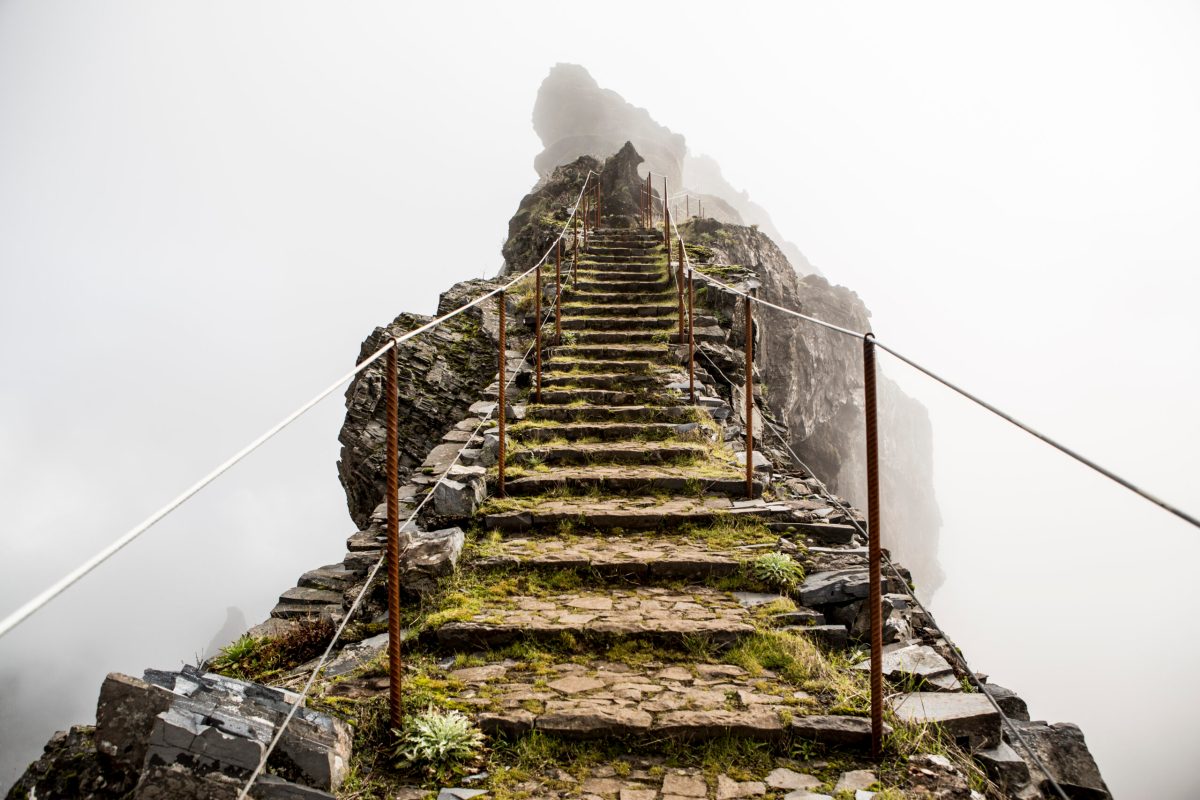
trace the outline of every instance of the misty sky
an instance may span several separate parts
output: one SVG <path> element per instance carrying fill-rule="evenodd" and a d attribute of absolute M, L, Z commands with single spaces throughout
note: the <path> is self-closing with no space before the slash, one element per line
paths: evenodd
<path fill-rule="evenodd" d="M 403 6 L 395 3 L 78 3 L 0 0 L 0 614 L 11 609 L 162 504 L 350 366 L 366 333 L 404 310 L 428 313 L 451 281 L 495 274 L 508 219 L 534 180 L 531 111 L 537 87 L 555 61 L 576 62 L 717 161 L 831 280 L 854 288 L 873 311 L 876 335 L 1156 492 L 1199 514 L 1194 313 L 1200 282 L 1200 6 L 1194 3 L 915 3 L 671 4 Z M 1094 476 L 883 357 L 884 369 L 932 410 L 946 580 L 933 609 L 976 667 L 1026 696 L 1035 717 L 1079 722 L 1117 797 L 1189 798 L 1200 794 L 1190 722 L 1200 704 L 1194 673 L 1199 532 Z M 257 623 L 303 570 L 340 559 L 351 524 L 335 471 L 342 404 L 334 397 L 0 644 L 0 786 L 7 786 L 54 729 L 89 719 L 104 672 L 176 667 L 206 647 L 233 605 Z"/>

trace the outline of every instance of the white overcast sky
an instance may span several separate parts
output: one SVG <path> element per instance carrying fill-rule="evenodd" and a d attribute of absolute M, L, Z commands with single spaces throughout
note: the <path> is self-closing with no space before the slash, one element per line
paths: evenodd
<path fill-rule="evenodd" d="M 538 84 L 556 61 L 574 61 L 717 161 L 831 280 L 854 288 L 873 311 L 877 335 L 1196 514 L 1199 367 L 1193 340 L 1200 260 L 1200 7 L 1197 3 L 766 3 L 444 4 L 265 2 L 0 2 L 0 612 L 7 611 L 144 516 L 349 367 L 365 334 L 403 310 L 428 312 L 451 281 L 495 273 L 508 218 L 534 179 L 530 113 Z M 935 613 L 979 669 L 1027 696 L 1035 717 L 1079 722 L 1118 797 L 1194 798 L 1199 792 L 1190 726 L 1200 702 L 1195 679 L 1198 533 L 883 359 L 885 369 L 932 409 L 946 585 L 934 598 Z M 104 672 L 174 666 L 205 647 L 233 605 L 256 623 L 302 570 L 340 558 L 350 525 L 334 467 L 342 406 L 336 397 L 0 644 L 0 786 L 55 728 L 89 717 Z"/>

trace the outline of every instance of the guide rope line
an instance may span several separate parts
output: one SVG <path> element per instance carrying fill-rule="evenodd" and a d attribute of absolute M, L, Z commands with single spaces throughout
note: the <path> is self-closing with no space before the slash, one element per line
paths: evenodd
<path fill-rule="evenodd" d="M 566 233 L 577 213 L 581 200 L 594 171 L 589 170 L 573 207 L 559 235 L 535 265 L 506 283 L 459 307 L 417 328 L 391 340 L 315 396 L 240 450 L 168 503 L 0 621 L 0 639 L 92 571 L 142 535 L 152 527 L 299 418 L 394 347 L 434 328 L 509 288 L 530 275 L 542 265 Z"/>
<path fill-rule="evenodd" d="M 961 663 L 962 670 L 966 673 L 970 682 L 983 693 L 1019 743 L 1051 783 L 1062 800 L 1070 800 L 1035 750 L 1027 742 L 1021 732 L 1000 706 L 984 683 L 977 679 L 961 649 L 940 627 L 938 631 L 952 649 L 952 653 Z M 840 509 L 852 525 L 865 539 L 869 534 L 854 516 L 850 509 L 831 493 L 825 484 L 798 455 L 775 423 L 763 415 L 762 419 L 766 427 L 771 430 L 790 454 L 793 460 L 816 481 L 820 495 Z M 892 572 L 907 590 L 907 594 L 922 613 L 932 620 L 933 616 L 918 598 L 887 553 L 883 553 L 883 558 Z M 732 382 L 707 354 L 701 351 L 702 355 L 728 385 L 733 386 Z"/>
<path fill-rule="evenodd" d="M 1149 502 L 1200 529 L 1200 519 L 1138 486 L 1126 479 L 1026 424 L 995 406 L 908 357 L 868 333 L 857 332 L 770 302 L 739 290 L 694 268 L 690 263 L 685 242 L 684 248 L 685 270 L 729 293 L 843 334 L 864 340 L 870 335 L 875 346 L 932 379 L 1078 462 L 1120 485 Z M 682 240 L 677 225 L 671 223 L 677 237 Z"/>
<path fill-rule="evenodd" d="M 286 729 L 311 690 L 317 676 L 325 665 L 334 647 L 357 610 L 387 558 L 386 550 L 370 571 L 364 584 L 310 675 L 305 685 L 264 752 L 253 772 L 239 794 L 237 800 L 245 800 L 249 791 L 265 768 L 266 764 Z M 490 420 L 496 411 L 505 412 L 497 405 L 483 417 L 473 430 L 467 441 L 462 443 L 450 464 L 401 526 L 400 530 L 404 532 L 432 497 L 436 489 L 445 480 L 454 466 L 458 464 L 468 444 Z M 506 389 L 512 385 L 516 378 L 516 372 L 504 382 Z M 532 343 L 525 353 L 523 360 L 527 363 L 534 347 Z M 552 315 L 552 311 L 545 314 L 541 324 L 546 324 Z"/>

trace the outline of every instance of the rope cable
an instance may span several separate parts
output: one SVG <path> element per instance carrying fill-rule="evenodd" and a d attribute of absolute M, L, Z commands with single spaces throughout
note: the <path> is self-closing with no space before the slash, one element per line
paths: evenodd
<path fill-rule="evenodd" d="M 903 354 L 872 336 L 874 345 L 916 370 L 1078 462 L 1120 485 L 1158 507 L 1200 529 L 1200 519 L 1134 484 L 1128 480 L 1028 425 Z M 741 291 L 717 279 L 707 275 L 690 264 L 685 243 L 684 250 L 686 269 L 691 273 L 729 293 L 761 305 L 858 339 L 866 339 L 868 334 L 851 330 L 770 302 Z M 683 240 L 677 226 L 672 222 L 676 237 Z"/>

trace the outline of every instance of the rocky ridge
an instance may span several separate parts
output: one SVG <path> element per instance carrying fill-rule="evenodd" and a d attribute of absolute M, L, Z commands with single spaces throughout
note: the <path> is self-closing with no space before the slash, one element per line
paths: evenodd
<path fill-rule="evenodd" d="M 1017 746 L 955 651 L 913 597 L 908 572 L 887 573 L 884 602 L 889 735 L 883 760 L 867 758 L 865 653 L 867 580 L 862 515 L 763 436 L 754 453 L 739 452 L 746 433 L 738 386 L 721 379 L 719 365 L 739 362 L 738 325 L 707 292 L 695 318 L 709 356 L 698 368 L 696 404 L 689 397 L 684 348 L 678 343 L 677 296 L 660 233 L 638 229 L 616 212 L 579 248 L 578 271 L 563 293 L 563 338 L 547 340 L 541 397 L 530 384 L 527 341 L 516 335 L 505 369 L 461 414 L 436 421 L 442 438 L 410 472 L 396 499 L 380 495 L 362 530 L 349 537 L 344 562 L 310 571 L 284 596 L 269 621 L 199 670 L 110 677 L 101 693 L 97 727 L 59 735 L 9 796 L 231 798 L 279 723 L 279 711 L 316 665 L 316 657 L 382 554 L 382 518 L 389 501 L 408 513 L 431 491 L 424 511 L 403 531 L 404 663 L 388 664 L 380 580 L 321 676 L 254 797 L 499 798 L 601 798 L 611 800 L 754 797 L 795 800 L 1012 797 L 1027 800 L 1050 797 L 1044 777 Z M 384 711 L 390 674 L 401 669 L 408 715 L 433 707 L 460 710 L 487 734 L 487 750 L 457 767 L 428 772 L 397 767 Z M 1017 695 L 993 686 L 1003 708 L 1074 797 L 1109 797 L 1077 727 L 1033 722 Z M 508 497 L 496 497 L 499 413 L 509 420 Z M 605 173 L 637 176 L 631 147 L 605 164 Z M 778 424 L 764 397 L 758 395 L 755 423 Z M 510 407 L 496 407 L 500 379 L 516 388 Z M 755 466 L 750 496 L 738 496 L 747 460 Z M 760 324 L 755 349 L 765 360 L 771 347 Z M 512 311 L 520 317 L 524 297 L 511 293 Z"/>

